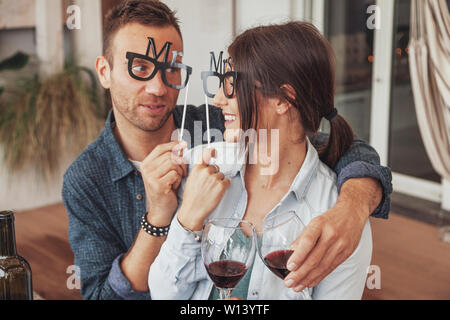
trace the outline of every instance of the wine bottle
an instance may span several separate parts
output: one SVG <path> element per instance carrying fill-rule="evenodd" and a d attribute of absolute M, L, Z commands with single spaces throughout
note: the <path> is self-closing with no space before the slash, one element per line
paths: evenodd
<path fill-rule="evenodd" d="M 10 211 L 0 212 L 0 300 L 33 300 L 32 279 L 31 269 L 27 261 L 22 257 L 17 255 L 14 226 L 14 214 Z"/>

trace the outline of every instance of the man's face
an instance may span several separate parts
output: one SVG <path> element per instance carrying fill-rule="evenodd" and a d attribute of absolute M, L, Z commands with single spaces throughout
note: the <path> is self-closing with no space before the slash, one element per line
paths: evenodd
<path fill-rule="evenodd" d="M 134 79 L 129 75 L 128 68 L 128 61 L 125 56 L 128 51 L 145 55 L 148 44 L 148 36 L 154 39 L 157 53 L 159 53 L 167 41 L 172 43 L 167 61 L 168 62 L 172 61 L 172 51 L 183 52 L 182 40 L 175 28 L 171 26 L 159 27 L 146 26 L 136 23 L 132 23 L 125 26 L 118 31 L 114 38 L 112 51 L 113 59 L 113 68 L 110 75 L 110 90 L 114 108 L 129 122 L 136 127 L 147 132 L 153 132 L 161 129 L 170 117 L 176 105 L 179 91 L 165 85 L 162 80 L 160 70 L 153 79 L 146 81 L 141 81 Z M 165 54 L 161 54 L 157 61 L 163 61 Z M 177 62 L 181 62 L 181 57 L 177 57 Z M 149 57 L 153 58 L 151 49 Z"/>

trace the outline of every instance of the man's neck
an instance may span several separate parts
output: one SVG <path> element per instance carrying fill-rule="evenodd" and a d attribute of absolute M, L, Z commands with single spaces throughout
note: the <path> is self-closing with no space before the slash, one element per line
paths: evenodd
<path fill-rule="evenodd" d="M 117 140 L 128 159 L 139 162 L 142 162 L 153 150 L 158 145 L 170 142 L 172 134 L 176 128 L 173 116 L 172 114 L 164 125 L 159 130 L 152 132 L 147 132 L 134 126 L 125 119 L 120 119 L 116 118 L 116 125 L 113 132 Z"/>

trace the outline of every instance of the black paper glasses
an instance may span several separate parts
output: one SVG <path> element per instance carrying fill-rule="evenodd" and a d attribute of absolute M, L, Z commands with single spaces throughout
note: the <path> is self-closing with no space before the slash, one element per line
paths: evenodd
<path fill-rule="evenodd" d="M 161 62 L 147 56 L 131 52 L 127 52 L 126 57 L 128 60 L 128 71 L 130 76 L 134 79 L 141 81 L 148 81 L 154 78 L 158 71 L 161 71 L 162 80 L 164 84 L 172 88 L 180 90 L 185 88 L 189 80 L 189 78 L 192 73 L 192 67 L 176 62 L 169 63 L 167 62 Z"/>
<path fill-rule="evenodd" d="M 203 81 L 203 86 L 205 94 L 210 98 L 214 98 L 218 90 L 223 86 L 224 90 L 224 95 L 229 99 L 233 98 L 235 92 L 235 88 L 236 82 L 238 78 L 238 73 L 235 71 L 230 71 L 223 74 L 217 72 L 211 71 L 201 72 L 201 77 Z"/>

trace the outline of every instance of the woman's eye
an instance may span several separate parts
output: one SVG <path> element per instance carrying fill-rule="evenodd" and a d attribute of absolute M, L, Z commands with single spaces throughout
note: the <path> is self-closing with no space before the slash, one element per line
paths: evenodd
<path fill-rule="evenodd" d="M 167 68 L 167 72 L 172 73 L 176 73 L 178 70 L 178 68 Z"/>

